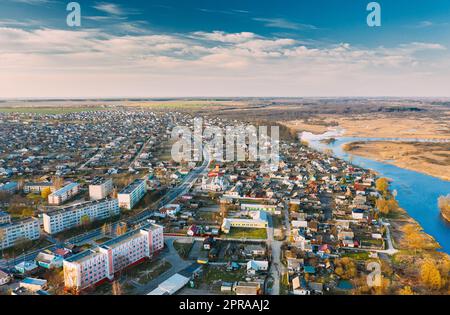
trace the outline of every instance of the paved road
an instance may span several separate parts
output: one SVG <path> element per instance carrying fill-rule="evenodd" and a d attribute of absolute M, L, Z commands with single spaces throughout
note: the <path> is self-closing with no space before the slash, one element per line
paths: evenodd
<path fill-rule="evenodd" d="M 270 294 L 273 295 L 279 295 L 280 289 L 280 279 L 282 271 L 283 266 L 280 259 L 281 255 L 281 248 L 282 242 L 278 241 L 274 239 L 274 229 L 273 225 L 272 216 L 269 216 L 269 226 L 267 229 L 267 241 L 268 245 L 271 249 L 271 263 L 270 267 L 269 274 L 273 281 L 272 288 Z"/>

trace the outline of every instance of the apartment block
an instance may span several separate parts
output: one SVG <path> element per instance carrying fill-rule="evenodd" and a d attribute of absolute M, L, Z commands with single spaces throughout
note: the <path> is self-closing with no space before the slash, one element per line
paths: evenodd
<path fill-rule="evenodd" d="M 0 211 L 0 226 L 1 224 L 10 223 L 11 221 L 11 217 L 8 213 Z"/>
<path fill-rule="evenodd" d="M 48 203 L 51 205 L 59 205 L 70 199 L 79 193 L 80 187 L 78 183 L 71 183 L 56 191 L 48 196 Z"/>
<path fill-rule="evenodd" d="M 15 246 L 18 241 L 25 240 L 34 240 L 39 239 L 40 235 L 40 229 L 39 220 L 34 218 L 30 218 L 28 219 L 0 224 L 0 249 L 3 249 Z"/>
<path fill-rule="evenodd" d="M 44 231 L 50 234 L 55 234 L 74 227 L 81 225 L 84 218 L 88 217 L 90 222 L 106 219 L 120 214 L 120 210 L 117 199 L 107 199 L 105 200 L 98 200 L 66 207 L 47 213 L 43 214 Z"/>
<path fill-rule="evenodd" d="M 112 191 L 113 187 L 113 184 L 112 179 L 95 178 L 89 186 L 89 195 L 91 200 L 98 200 L 103 199 L 109 196 Z"/>
<path fill-rule="evenodd" d="M 155 253 L 161 250 L 164 246 L 163 227 L 155 224 L 150 224 L 140 229 L 135 230 L 118 237 L 107 242 L 94 249 L 87 250 L 77 255 L 70 257 L 64 261 L 64 279 L 66 288 L 79 291 L 87 288 L 106 279 L 112 280 L 115 274 L 127 267 L 137 263 L 147 258 L 152 258 Z"/>
<path fill-rule="evenodd" d="M 142 198 L 146 192 L 146 185 L 145 180 L 141 179 L 137 179 L 134 181 L 120 192 L 118 195 L 119 206 L 126 209 L 131 210 Z"/>

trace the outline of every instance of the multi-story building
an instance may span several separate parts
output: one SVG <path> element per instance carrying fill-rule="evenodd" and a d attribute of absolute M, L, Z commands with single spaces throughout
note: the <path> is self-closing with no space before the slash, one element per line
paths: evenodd
<path fill-rule="evenodd" d="M 111 217 L 116 216 L 120 214 L 120 210 L 117 199 L 107 199 L 105 200 L 97 200 L 61 208 L 57 210 L 43 214 L 44 231 L 50 234 L 55 234 L 68 229 L 81 225 L 84 219 L 88 218 L 90 222 L 101 220 Z"/>
<path fill-rule="evenodd" d="M 49 188 L 52 193 L 55 191 L 55 186 L 52 184 L 54 183 L 46 182 L 41 182 L 37 183 L 25 183 L 23 189 L 24 193 L 40 193 L 44 190 L 48 188 Z"/>
<path fill-rule="evenodd" d="M 25 240 L 37 240 L 40 236 L 40 229 L 39 220 L 34 218 L 30 218 L 28 219 L 0 224 L 0 249 L 3 249 L 15 246 L 18 241 Z"/>
<path fill-rule="evenodd" d="M 164 247 L 163 232 L 163 227 L 155 224 L 150 224 L 140 229 L 135 230 L 118 237 L 107 242 L 94 249 L 87 250 L 77 255 L 70 257 L 64 261 L 64 279 L 66 288 L 79 291 L 87 288 L 106 279 L 112 280 L 115 274 L 127 267 L 137 263 L 147 258 L 152 258 L 155 253 L 159 251 Z"/>
<path fill-rule="evenodd" d="M 79 193 L 79 184 L 77 183 L 71 183 L 56 191 L 48 196 L 48 203 L 51 205 L 59 205 L 70 199 L 74 196 Z"/>
<path fill-rule="evenodd" d="M 112 191 L 113 187 L 113 184 L 112 179 L 95 178 L 89 186 L 89 195 L 91 200 L 98 200 L 103 199 L 109 196 L 109 195 Z"/>
<path fill-rule="evenodd" d="M 15 193 L 18 188 L 18 183 L 16 182 L 7 182 L 9 183 L 0 184 L 0 192 L 13 193 Z"/>
<path fill-rule="evenodd" d="M 0 211 L 0 224 L 10 223 L 11 221 L 11 217 L 8 213 Z"/>
<path fill-rule="evenodd" d="M 145 180 L 141 179 L 137 179 L 134 181 L 120 192 L 118 195 L 119 206 L 126 209 L 131 210 L 142 198 L 146 192 L 146 184 Z"/>

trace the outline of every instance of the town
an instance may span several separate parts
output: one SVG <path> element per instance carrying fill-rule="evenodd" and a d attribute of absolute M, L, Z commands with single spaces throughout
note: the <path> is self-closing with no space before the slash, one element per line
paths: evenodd
<path fill-rule="evenodd" d="M 390 194 L 387 181 L 370 171 L 333 157 L 329 152 L 318 152 L 297 139 L 279 139 L 280 158 L 276 170 L 263 171 L 260 161 L 214 161 L 214 152 L 205 153 L 202 161 L 175 161 L 170 157 L 173 127 L 180 125 L 193 126 L 194 116 L 188 113 L 125 109 L 84 111 L 59 114 L 0 113 L 0 132 L 7 136 L 0 139 L 0 249 L 0 291 L 4 294 L 22 295 L 103 294 L 128 295 L 216 294 L 233 295 L 303 295 L 370 293 L 382 287 L 384 267 L 375 277 L 375 286 L 365 280 L 371 275 L 366 265 L 372 261 L 384 266 L 386 258 L 397 252 L 391 239 L 389 222 L 384 220 L 380 199 Z M 247 122 L 208 117 L 203 119 L 205 126 L 241 125 Z"/>

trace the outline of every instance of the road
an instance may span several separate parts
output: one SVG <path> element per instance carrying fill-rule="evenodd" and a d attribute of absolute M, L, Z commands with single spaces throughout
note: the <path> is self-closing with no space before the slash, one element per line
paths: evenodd
<path fill-rule="evenodd" d="M 196 168 L 186 176 L 181 184 L 168 192 L 163 198 L 161 198 L 157 208 L 159 208 L 172 202 L 179 197 L 187 193 L 192 187 L 200 176 L 207 171 L 210 163 L 210 155 L 206 148 L 203 152 L 203 161 L 202 165 Z M 43 247 L 21 255 L 13 259 L 8 260 L 4 259 L 0 260 L 0 268 L 8 268 L 14 265 L 15 262 L 26 260 L 34 260 L 38 253 L 46 249 L 55 249 L 58 244 L 54 244 L 44 247 Z M 125 220 L 120 220 L 112 223 L 112 229 L 114 232 L 114 226 L 121 222 L 125 221 L 128 224 L 138 226 L 145 223 L 151 217 L 155 210 L 147 209 Z M 102 228 L 98 228 L 70 238 L 64 241 L 73 244 L 87 243 L 103 235 L 102 234 Z"/>
<path fill-rule="evenodd" d="M 269 216 L 269 225 L 267 229 L 267 244 L 271 249 L 271 262 L 269 272 L 270 277 L 273 281 L 272 288 L 270 292 L 271 295 L 279 295 L 280 289 L 280 279 L 282 274 L 282 270 L 283 266 L 280 259 L 281 255 L 281 250 L 282 242 L 278 241 L 274 239 L 274 228 L 273 223 L 272 216 Z"/>

